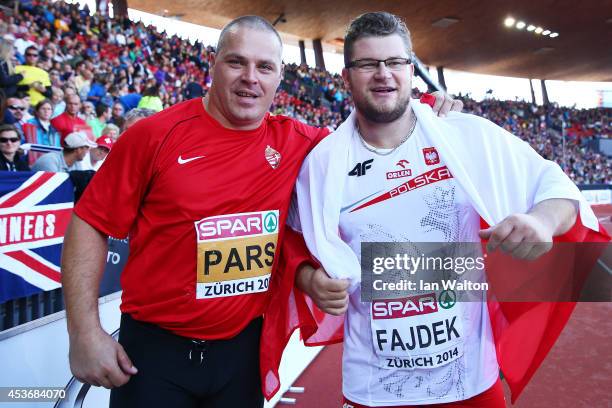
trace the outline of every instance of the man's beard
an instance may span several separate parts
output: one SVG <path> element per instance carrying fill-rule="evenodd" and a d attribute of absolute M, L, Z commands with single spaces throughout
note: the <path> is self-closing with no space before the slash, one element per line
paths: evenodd
<path fill-rule="evenodd" d="M 410 102 L 410 98 L 406 96 L 406 98 L 398 100 L 393 109 L 385 111 L 378 110 L 378 107 L 366 99 L 360 102 L 354 100 L 355 106 L 364 117 L 369 121 L 375 123 L 390 123 L 400 118 L 406 111 Z"/>

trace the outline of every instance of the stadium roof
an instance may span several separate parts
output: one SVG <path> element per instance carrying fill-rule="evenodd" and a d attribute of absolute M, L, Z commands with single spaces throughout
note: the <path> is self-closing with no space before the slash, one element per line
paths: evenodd
<path fill-rule="evenodd" d="M 412 33 L 414 51 L 425 64 L 472 72 L 518 77 L 565 80 L 612 81 L 612 0 L 595 0 L 580 2 L 573 0 L 523 0 L 503 1 L 481 0 L 414 0 L 408 1 L 328 0 L 128 0 L 129 7 L 160 15 L 175 16 L 181 20 L 218 28 L 234 17 L 247 14 L 258 14 L 274 22 L 283 13 L 285 18 L 275 26 L 291 44 L 300 39 L 307 40 L 321 38 L 326 49 L 342 50 L 344 30 L 351 19 L 364 12 L 384 10 L 403 16 Z M 506 27 L 503 22 L 508 17 L 560 34 L 555 38 L 530 31 Z"/>

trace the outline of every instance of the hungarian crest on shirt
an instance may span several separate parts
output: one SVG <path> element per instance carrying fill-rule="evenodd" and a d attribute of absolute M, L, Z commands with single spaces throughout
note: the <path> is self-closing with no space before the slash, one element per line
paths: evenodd
<path fill-rule="evenodd" d="M 280 165 L 281 155 L 280 153 L 268 145 L 267 146 L 265 150 L 265 157 L 268 162 L 272 168 L 272 169 L 276 169 Z"/>

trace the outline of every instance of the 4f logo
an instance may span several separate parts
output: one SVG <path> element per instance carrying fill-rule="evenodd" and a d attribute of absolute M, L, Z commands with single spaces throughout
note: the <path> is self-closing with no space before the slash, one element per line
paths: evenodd
<path fill-rule="evenodd" d="M 373 163 L 374 159 L 370 159 L 363 162 L 359 163 L 348 173 L 348 176 L 357 176 L 357 177 L 365 175 L 367 170 L 371 168 Z"/>

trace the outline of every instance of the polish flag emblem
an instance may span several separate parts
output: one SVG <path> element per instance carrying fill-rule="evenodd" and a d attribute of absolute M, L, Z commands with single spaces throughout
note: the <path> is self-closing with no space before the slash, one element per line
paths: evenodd
<path fill-rule="evenodd" d="M 273 169 L 279 168 L 278 167 L 281 159 L 281 155 L 279 152 L 272 148 L 268 145 L 266 148 L 265 153 L 265 157 L 268 162 L 272 168 Z"/>
<path fill-rule="evenodd" d="M 435 165 L 440 163 L 440 159 L 437 151 L 434 147 L 430 147 L 428 148 L 424 148 L 423 151 L 424 159 L 426 164 L 429 165 Z"/>

